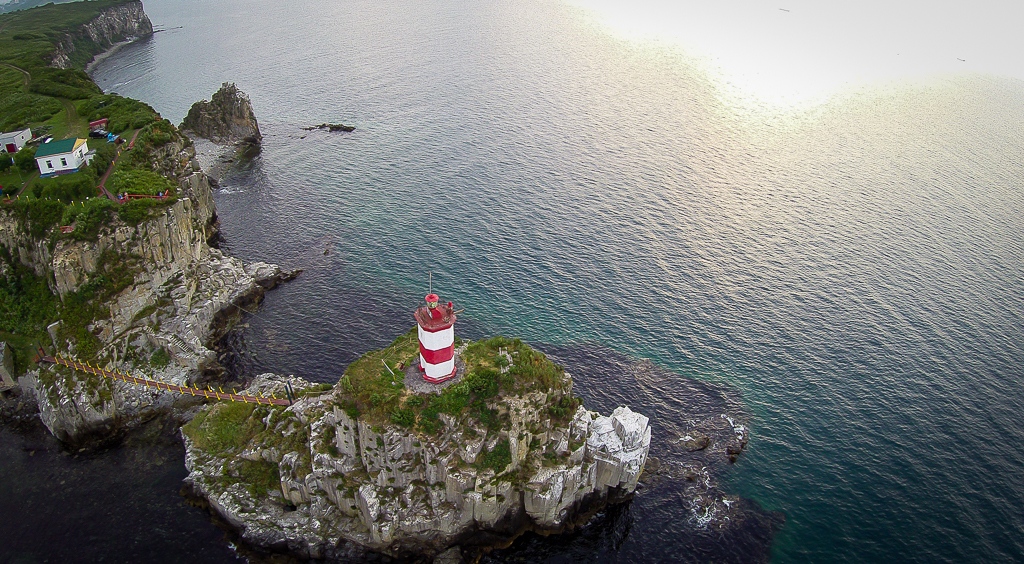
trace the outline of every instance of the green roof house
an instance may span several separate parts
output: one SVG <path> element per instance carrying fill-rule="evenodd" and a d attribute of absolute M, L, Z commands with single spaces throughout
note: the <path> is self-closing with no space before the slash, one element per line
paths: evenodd
<path fill-rule="evenodd" d="M 86 139 L 80 138 L 72 138 L 59 141 L 51 141 L 44 143 L 37 149 L 35 156 L 41 177 L 47 177 L 76 172 L 83 166 L 89 162 L 91 155 L 87 155 L 88 149 Z"/>

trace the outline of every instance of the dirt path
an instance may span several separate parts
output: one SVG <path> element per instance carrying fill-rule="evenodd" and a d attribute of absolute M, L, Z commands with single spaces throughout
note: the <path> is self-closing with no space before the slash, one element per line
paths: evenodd
<path fill-rule="evenodd" d="M 24 192 L 26 187 L 36 179 L 40 174 L 38 170 L 35 170 L 29 177 L 22 185 L 18 192 L 15 195 L 15 197 L 20 196 Z"/>
<path fill-rule="evenodd" d="M 23 92 L 27 92 L 31 78 L 31 76 L 29 72 L 14 65 L 7 63 L 0 63 L 0 66 L 2 66 L 16 70 L 20 72 L 24 75 L 23 86 Z"/>
<path fill-rule="evenodd" d="M 65 108 L 67 128 L 65 138 L 78 138 L 87 136 L 87 124 L 83 121 L 81 121 L 73 102 L 64 98 L 58 98 Z"/>

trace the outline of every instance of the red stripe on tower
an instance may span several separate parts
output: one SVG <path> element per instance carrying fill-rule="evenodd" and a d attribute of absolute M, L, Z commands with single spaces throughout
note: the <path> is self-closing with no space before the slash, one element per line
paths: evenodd
<path fill-rule="evenodd" d="M 420 368 L 424 373 L 424 379 L 429 382 L 437 383 L 450 379 L 456 372 L 454 357 L 454 325 L 456 318 L 451 301 L 446 305 L 438 305 L 439 297 L 435 294 L 428 294 L 425 299 L 427 303 L 416 310 L 414 316 L 417 322 L 420 351 Z"/>
<path fill-rule="evenodd" d="M 454 358 L 454 344 L 445 348 L 438 350 L 425 349 L 421 342 L 420 349 L 420 353 L 422 357 L 427 363 L 434 364 L 439 364 L 445 362 Z"/>

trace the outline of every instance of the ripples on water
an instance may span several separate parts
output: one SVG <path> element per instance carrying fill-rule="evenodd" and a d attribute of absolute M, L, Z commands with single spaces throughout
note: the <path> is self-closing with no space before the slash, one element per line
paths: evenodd
<path fill-rule="evenodd" d="M 1024 89 L 1019 81 L 979 75 L 939 76 L 923 81 L 849 88 L 818 106 L 772 108 L 748 101 L 734 106 L 686 54 L 617 42 L 580 22 L 577 11 L 546 1 L 493 4 L 358 2 L 304 7 L 265 2 L 150 2 L 145 7 L 157 25 L 184 26 L 122 51 L 94 70 L 100 85 L 147 101 L 173 121 L 228 79 L 251 95 L 265 136 L 263 154 L 226 177 L 217 201 L 228 249 L 243 258 L 306 266 L 306 274 L 273 293 L 239 336 L 239 366 L 252 372 L 274 370 L 334 382 L 349 361 L 411 327 L 411 311 L 425 292 L 427 270 L 434 271 L 435 290 L 466 308 L 459 332 L 469 339 L 502 332 L 555 348 L 590 343 L 655 362 L 670 372 L 656 383 L 575 372 L 589 399 L 611 398 L 658 415 L 657 432 L 672 429 L 672 407 L 689 375 L 737 387 L 750 413 L 753 441 L 730 475 L 730 488 L 788 517 L 772 549 L 778 562 L 1007 562 L 1024 560 L 1024 446 L 1018 418 L 1022 408 L 1024 259 L 1023 226 Z M 631 553 L 666 560 L 688 546 L 672 528 L 655 532 L 645 519 L 611 515 L 609 525 L 634 548 L 595 548 L 604 560 Z M 352 134 L 301 131 L 299 127 L 329 121 L 356 125 Z"/>
<path fill-rule="evenodd" d="M 84 455 L 67 452 L 40 424 L 35 432 L 24 434 L 0 429 L 0 545 L 0 561 L 12 564 L 31 564 L 47 562 L 100 562 L 221 563 L 237 561 L 222 532 L 214 526 L 205 511 L 186 505 L 179 492 L 187 472 L 182 464 L 183 450 L 175 428 L 155 422 L 129 437 L 124 448 Z"/>

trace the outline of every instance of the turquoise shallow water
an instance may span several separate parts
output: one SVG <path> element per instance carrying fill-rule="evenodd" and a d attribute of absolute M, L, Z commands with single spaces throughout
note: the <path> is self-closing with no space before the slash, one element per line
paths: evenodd
<path fill-rule="evenodd" d="M 578 351 L 608 350 L 659 365 L 658 377 L 627 370 L 576 374 L 583 394 L 600 405 L 624 402 L 653 415 L 666 441 L 682 426 L 686 377 L 715 382 L 739 390 L 753 442 L 727 477 L 729 489 L 787 516 L 771 550 L 775 562 L 1011 562 L 1024 560 L 1024 434 L 1021 430 L 1024 287 L 1024 83 L 991 75 L 941 75 L 922 80 L 852 86 L 819 105 L 785 107 L 733 102 L 687 53 L 622 42 L 600 32 L 577 10 L 549 1 L 483 4 L 350 2 L 321 6 L 260 2 L 148 0 L 145 8 L 161 31 L 150 40 L 124 48 L 93 70 L 101 87 L 147 101 L 173 122 L 228 79 L 250 95 L 265 136 L 263 155 L 228 175 L 217 198 L 227 248 L 243 258 L 306 268 L 302 277 L 272 293 L 242 335 L 245 369 L 283 371 L 332 382 L 353 358 L 406 330 L 432 270 L 435 290 L 466 308 L 460 331 L 469 338 L 504 332 L 562 351 L 566 366 L 595 366 Z M 680 525 L 688 516 L 667 493 L 607 522 L 615 541 L 590 553 L 553 545 L 539 550 L 553 561 L 672 561 L 695 548 Z M 323 121 L 356 125 L 351 135 L 300 130 Z"/>

